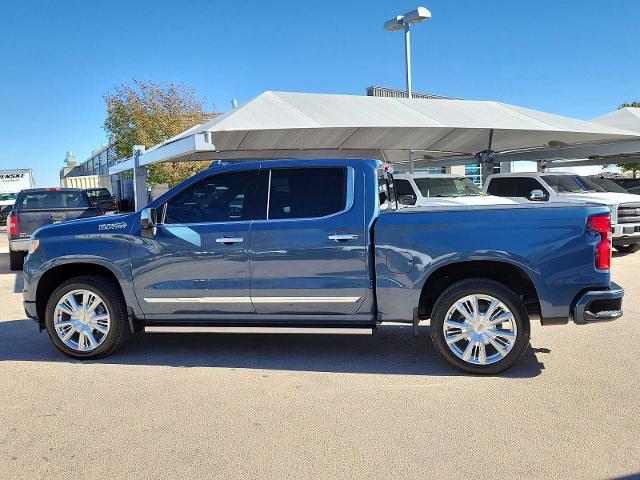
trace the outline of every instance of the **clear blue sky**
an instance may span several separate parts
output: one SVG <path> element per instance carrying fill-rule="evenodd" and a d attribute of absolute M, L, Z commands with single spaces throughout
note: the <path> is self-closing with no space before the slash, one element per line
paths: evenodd
<path fill-rule="evenodd" d="M 383 31 L 383 21 L 421 5 L 414 0 L 386 1 L 181 1 L 21 1 L 3 2 L 0 24 L 0 168 L 34 167 L 38 185 L 56 185 L 66 150 L 73 150 L 81 161 L 107 140 L 102 125 L 106 113 L 102 94 L 133 78 L 180 82 L 195 86 L 210 107 L 226 112 L 233 97 L 243 102 L 266 90 L 364 94 L 366 85 L 404 87 L 403 34 Z M 640 39 L 637 34 L 640 2 L 629 0 L 520 1 L 426 0 L 422 4 L 431 10 L 434 18 L 412 30 L 414 90 L 474 99 L 492 99 L 585 119 L 616 109 L 624 101 L 640 100 Z"/>

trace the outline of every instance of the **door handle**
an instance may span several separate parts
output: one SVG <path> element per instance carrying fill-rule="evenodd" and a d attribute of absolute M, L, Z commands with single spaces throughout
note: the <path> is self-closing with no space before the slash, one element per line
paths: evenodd
<path fill-rule="evenodd" d="M 328 236 L 328 239 L 340 242 L 357 239 L 359 238 L 359 235 L 355 234 L 333 234 Z"/>
<path fill-rule="evenodd" d="M 229 245 L 236 243 L 242 243 L 244 238 L 240 237 L 218 237 L 220 238 L 216 238 L 215 242 L 217 243 L 221 243 Z"/>

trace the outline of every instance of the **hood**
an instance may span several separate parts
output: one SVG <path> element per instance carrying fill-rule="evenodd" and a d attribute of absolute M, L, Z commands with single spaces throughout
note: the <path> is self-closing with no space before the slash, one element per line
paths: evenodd
<path fill-rule="evenodd" d="M 445 206 L 468 205 L 516 205 L 519 203 L 507 198 L 490 195 L 479 195 L 475 196 L 445 197 L 419 197 L 415 206 Z"/>
<path fill-rule="evenodd" d="M 76 235 L 99 234 L 130 233 L 132 226 L 139 221 L 139 216 L 137 212 L 123 214 L 107 215 L 77 219 L 59 223 L 44 226 L 40 228 L 33 233 L 33 238 Z"/>
<path fill-rule="evenodd" d="M 640 203 L 640 196 L 628 193 L 610 192 L 592 192 L 588 193 L 565 193 L 558 195 L 564 199 L 568 199 L 586 202 L 597 203 L 607 205 L 616 205 L 624 203 Z"/>

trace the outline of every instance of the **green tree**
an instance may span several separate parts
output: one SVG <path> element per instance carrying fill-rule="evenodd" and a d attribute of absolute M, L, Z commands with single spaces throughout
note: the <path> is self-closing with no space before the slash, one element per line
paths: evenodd
<path fill-rule="evenodd" d="M 620 164 L 618 165 L 621 170 L 627 172 L 632 172 L 633 178 L 636 178 L 638 170 L 640 172 L 640 163 L 629 163 L 627 164 Z M 640 102 L 636 101 L 637 102 L 630 102 L 624 103 L 618 108 L 631 107 L 635 107 L 640 108 Z"/>
<path fill-rule="evenodd" d="M 145 82 L 134 79 L 132 85 L 122 84 L 104 96 L 107 107 L 107 117 L 103 125 L 120 156 L 131 157 L 133 145 L 143 145 L 148 148 L 158 144 L 198 124 L 210 119 L 211 115 L 204 112 L 205 101 L 198 97 L 194 88 L 180 84 L 170 83 L 161 84 L 151 81 Z M 207 167 L 211 163 L 205 160 L 195 162 L 177 162 L 154 164 L 149 167 L 148 184 L 166 183 L 173 186 Z"/>

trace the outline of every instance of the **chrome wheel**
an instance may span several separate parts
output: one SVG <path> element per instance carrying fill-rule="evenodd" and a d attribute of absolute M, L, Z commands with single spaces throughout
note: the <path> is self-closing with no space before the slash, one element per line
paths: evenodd
<path fill-rule="evenodd" d="M 106 340 L 111 324 L 111 318 L 106 305 L 102 298 L 90 290 L 81 289 L 71 291 L 62 296 L 55 307 L 53 318 L 53 324 L 57 335 L 67 347 L 80 352 L 90 352 L 96 349 Z"/>
<path fill-rule="evenodd" d="M 514 346 L 517 336 L 517 325 L 513 314 L 503 302 L 493 296 L 487 295 L 476 294 L 463 297 L 454 302 L 447 312 L 443 324 L 443 330 L 446 343 L 449 349 L 459 358 L 468 363 L 476 365 L 489 365 L 497 362 L 506 357 Z"/>

